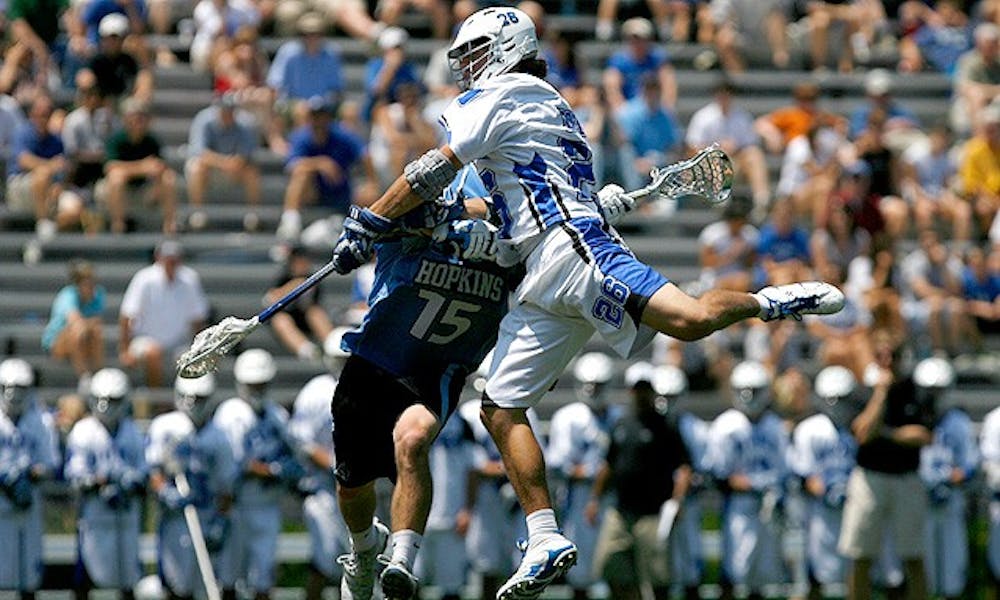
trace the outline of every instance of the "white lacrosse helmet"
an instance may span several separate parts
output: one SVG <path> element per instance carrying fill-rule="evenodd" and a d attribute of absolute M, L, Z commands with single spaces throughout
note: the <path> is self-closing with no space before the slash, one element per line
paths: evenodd
<path fill-rule="evenodd" d="M 207 419 L 210 409 L 215 408 L 211 404 L 211 398 L 216 389 L 216 382 L 213 374 L 209 373 L 196 378 L 190 378 L 176 377 L 174 387 L 176 409 L 188 415 L 196 425 L 201 426 Z"/>
<path fill-rule="evenodd" d="M 673 398 L 680 396 L 686 392 L 688 387 L 688 381 L 686 375 L 683 370 L 673 365 L 662 365 L 654 368 L 652 384 L 655 392 L 659 395 L 664 397 Z"/>
<path fill-rule="evenodd" d="M 465 91 L 475 87 L 482 81 L 508 72 L 524 59 L 535 57 L 538 51 L 538 42 L 534 23 L 526 13 L 513 7 L 496 6 L 479 10 L 465 19 L 447 53 L 452 74 L 460 90 Z"/>
<path fill-rule="evenodd" d="M 0 363 L 0 410 L 12 420 L 18 419 L 26 408 L 34 382 L 34 373 L 29 363 L 19 358 L 9 358 Z"/>
<path fill-rule="evenodd" d="M 350 356 L 350 352 L 342 348 L 341 343 L 344 335 L 352 329 L 350 327 L 335 327 L 326 337 L 323 344 L 324 363 L 330 372 L 338 374 L 342 369 L 345 361 Z"/>
<path fill-rule="evenodd" d="M 752 419 L 756 419 L 767 409 L 771 402 L 770 391 L 771 378 L 764 365 L 755 361 L 745 361 L 735 366 L 730 377 L 730 386 L 733 392 L 734 407 Z"/>
<path fill-rule="evenodd" d="M 118 368 L 104 368 L 95 373 L 91 379 L 88 403 L 91 413 L 103 424 L 110 429 L 116 428 L 121 419 L 128 414 L 130 408 L 127 396 L 132 391 L 127 375 Z"/>
<path fill-rule="evenodd" d="M 634 389 L 640 383 L 644 382 L 652 386 L 655 375 L 655 369 L 649 362 L 639 361 L 629 366 L 625 371 L 623 377 L 626 388 Z"/>
<path fill-rule="evenodd" d="M 954 384 L 956 377 L 955 371 L 951 364 L 946 360 L 941 358 L 928 358 L 921 361 L 916 365 L 913 375 L 914 382 L 918 387 L 925 388 L 942 389 L 949 388 Z"/>
<path fill-rule="evenodd" d="M 609 356 L 601 352 L 589 352 L 579 356 L 573 365 L 573 376 L 576 382 L 575 388 L 578 398 L 583 402 L 592 404 L 599 403 L 602 399 L 607 384 L 614 375 L 614 362 Z"/>
<path fill-rule="evenodd" d="M 814 390 L 819 399 L 819 408 L 839 427 L 846 427 L 857 414 L 857 406 L 851 401 L 857 386 L 857 380 L 852 371 L 842 366 L 834 365 L 825 368 L 817 374 L 814 384 Z"/>
<path fill-rule="evenodd" d="M 273 380 L 276 374 L 276 365 L 271 354 L 263 349 L 250 349 L 239 355 L 234 363 L 234 377 L 239 384 L 256 385 L 268 383 Z"/>

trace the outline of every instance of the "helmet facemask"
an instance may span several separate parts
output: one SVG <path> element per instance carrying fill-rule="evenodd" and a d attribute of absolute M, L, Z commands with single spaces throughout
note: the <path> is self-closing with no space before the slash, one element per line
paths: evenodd
<path fill-rule="evenodd" d="M 771 396 L 769 387 L 763 387 L 761 388 L 739 388 L 733 389 L 735 408 L 747 416 L 751 421 L 755 421 L 759 419 L 771 404 Z"/>
<path fill-rule="evenodd" d="M 237 382 L 236 387 L 239 397 L 246 401 L 257 414 L 261 414 L 263 412 L 267 398 L 268 387 L 268 383 L 253 383 L 255 384 Z"/>
<path fill-rule="evenodd" d="M 6 385 L 0 388 L 0 409 L 11 421 L 16 422 L 25 411 L 30 400 L 31 389 L 25 386 L 15 385 Z"/>
<path fill-rule="evenodd" d="M 122 419 L 128 415 L 130 408 L 128 401 L 123 397 L 118 397 L 100 396 L 102 397 L 92 397 L 90 410 L 95 417 L 110 431 L 115 431 L 119 425 Z"/>
<path fill-rule="evenodd" d="M 459 89 L 464 92 L 474 87 L 480 76 L 491 62 L 495 53 L 491 51 L 496 41 L 488 37 L 480 37 L 448 52 L 448 62 L 453 77 Z"/>

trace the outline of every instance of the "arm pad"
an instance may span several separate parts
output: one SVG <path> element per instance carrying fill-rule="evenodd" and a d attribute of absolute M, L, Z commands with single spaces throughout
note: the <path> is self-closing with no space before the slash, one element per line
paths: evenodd
<path fill-rule="evenodd" d="M 426 202 L 436 201 L 443 191 L 452 181 L 458 171 L 439 149 L 432 149 L 417 159 L 407 164 L 404 168 L 404 177 L 409 184 L 414 193 Z"/>

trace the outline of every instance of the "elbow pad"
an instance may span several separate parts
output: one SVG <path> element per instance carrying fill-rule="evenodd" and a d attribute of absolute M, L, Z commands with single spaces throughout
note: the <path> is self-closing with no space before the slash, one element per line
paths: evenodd
<path fill-rule="evenodd" d="M 403 175 L 413 191 L 417 195 L 426 202 L 432 202 L 437 200 L 445 188 L 450 185 L 458 171 L 439 149 L 432 149 L 417 159 L 405 165 Z"/>

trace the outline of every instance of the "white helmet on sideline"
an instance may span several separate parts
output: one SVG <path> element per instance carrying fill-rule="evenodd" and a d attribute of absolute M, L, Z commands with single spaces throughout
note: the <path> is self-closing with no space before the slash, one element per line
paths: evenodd
<path fill-rule="evenodd" d="M 238 395 L 252 406 L 255 412 L 261 412 L 264 407 L 265 397 L 268 385 L 274 378 L 276 374 L 276 364 L 271 354 L 263 349 L 256 348 L 247 350 L 238 356 L 234 365 L 234 374 Z"/>
<path fill-rule="evenodd" d="M 538 51 L 538 42 L 534 23 L 526 13 L 513 7 L 495 6 L 477 11 L 465 19 L 447 53 L 452 74 L 460 90 L 465 91 L 475 87 L 482 81 L 508 72 L 524 59 L 535 57 Z"/>
<path fill-rule="evenodd" d="M 91 379 L 88 403 L 91 413 L 108 429 L 115 429 L 121 420 L 129 413 L 130 405 L 128 398 L 131 388 L 127 375 L 122 370 L 115 368 L 104 368 L 95 373 Z"/>
<path fill-rule="evenodd" d="M 745 361 L 735 366 L 730 377 L 730 386 L 734 394 L 733 399 L 734 407 L 752 420 L 759 418 L 771 403 L 770 387 L 772 379 L 763 364 L 755 361 Z"/>
<path fill-rule="evenodd" d="M 31 389 L 35 383 L 33 370 L 29 363 L 19 358 L 9 358 L 0 363 L 0 410 L 9 417 L 12 421 L 16 421 L 23 413 L 28 404 L 31 393 Z"/>
<path fill-rule="evenodd" d="M 814 384 L 814 390 L 819 400 L 821 411 L 828 416 L 837 427 L 846 428 L 857 414 L 857 405 L 852 401 L 857 385 L 857 379 L 851 371 L 843 366 L 833 365 L 823 369 L 817 374 Z"/>
<path fill-rule="evenodd" d="M 216 382 L 213 374 L 209 373 L 196 378 L 189 378 L 177 377 L 174 384 L 175 398 L 175 407 L 180 411 L 188 415 L 199 429 L 215 409 L 211 399 L 216 389 Z"/>
<path fill-rule="evenodd" d="M 949 361 L 941 358 L 934 357 L 925 359 L 919 362 L 914 369 L 913 378 L 914 382 L 918 387 L 940 389 L 949 388 L 954 384 L 956 377 L 955 371 Z"/>
<path fill-rule="evenodd" d="M 606 354 L 602 352 L 588 352 L 579 356 L 574 363 L 572 372 L 576 383 L 575 390 L 580 401 L 593 405 L 602 404 L 604 393 L 608 383 L 614 375 L 614 361 Z"/>

